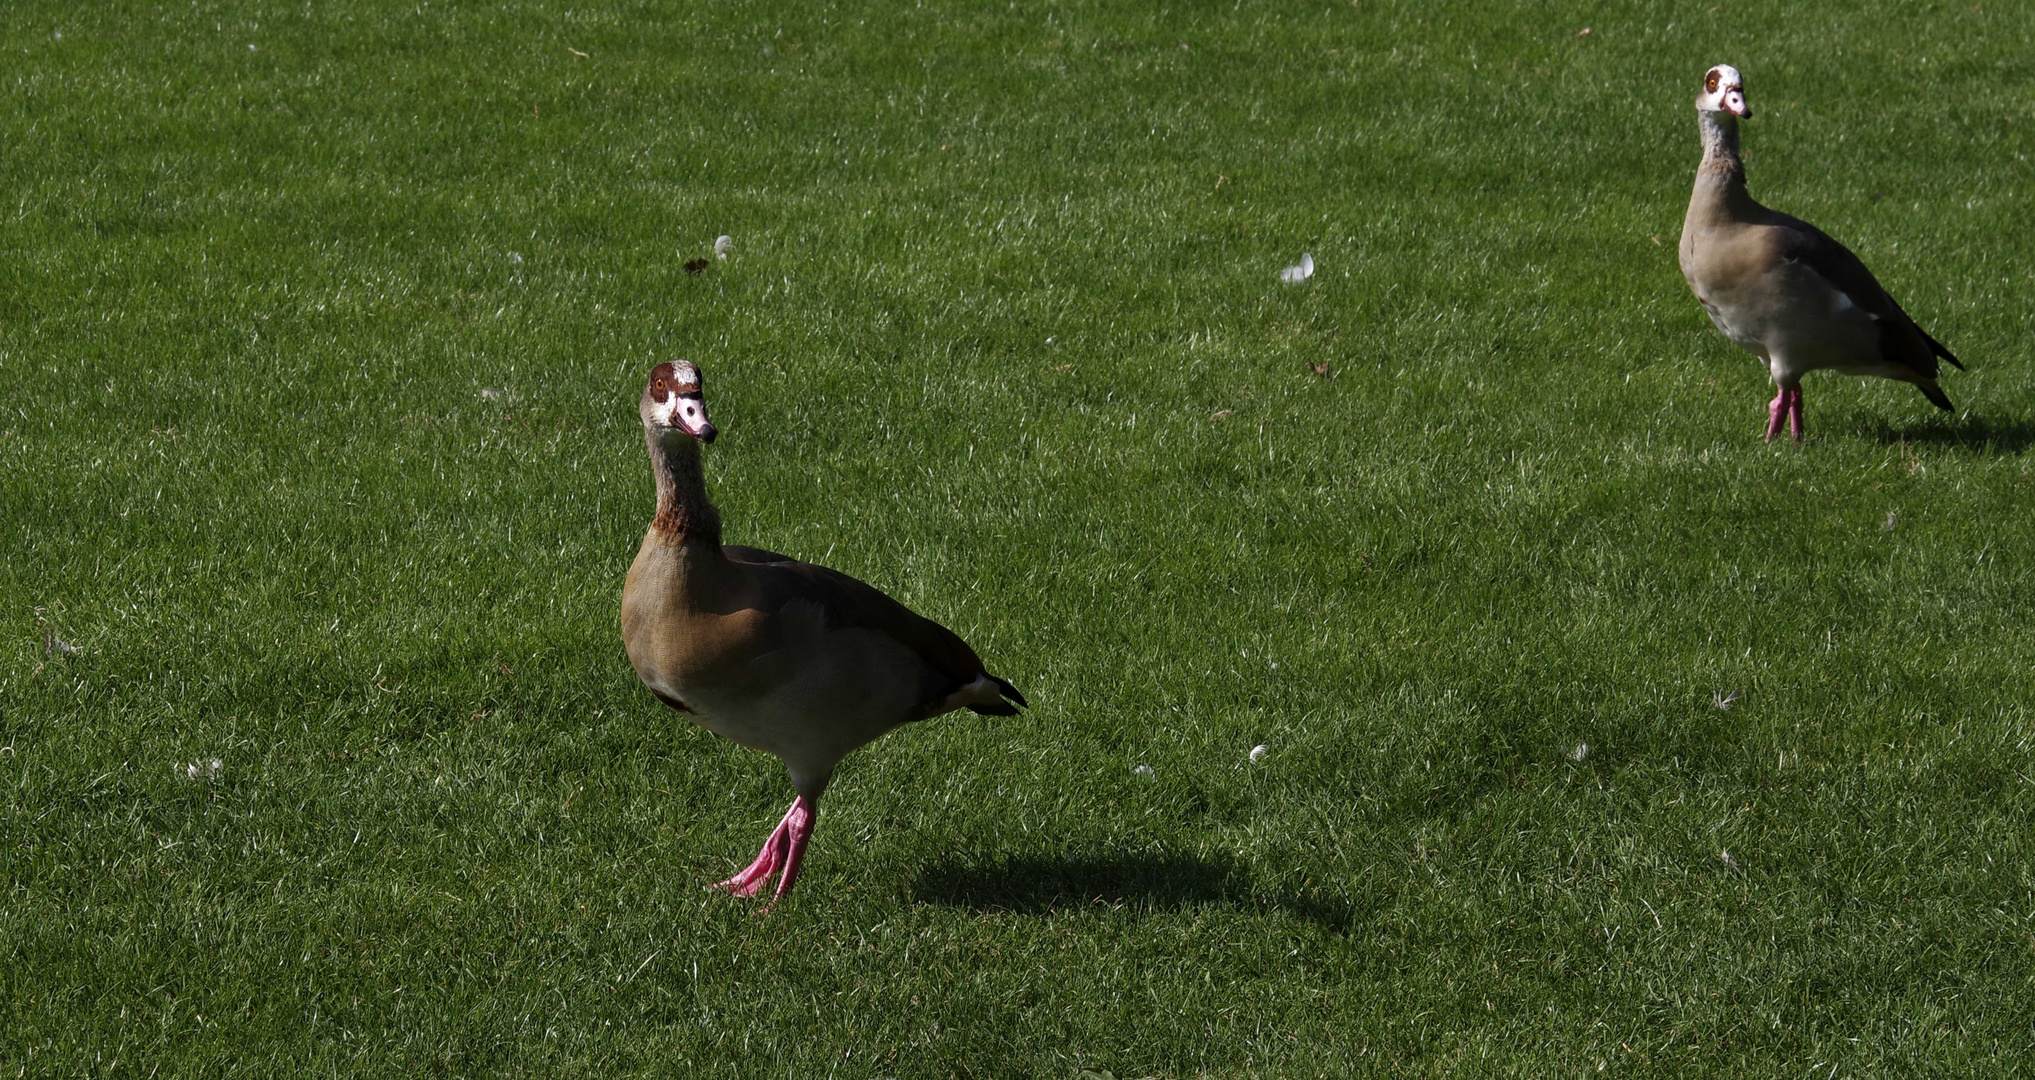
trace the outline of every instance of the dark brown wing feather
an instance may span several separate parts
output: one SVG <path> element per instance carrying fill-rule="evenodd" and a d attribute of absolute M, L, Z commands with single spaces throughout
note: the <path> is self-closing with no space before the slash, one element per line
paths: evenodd
<path fill-rule="evenodd" d="M 723 545 L 722 552 L 730 561 L 755 564 L 792 562 L 796 561 L 790 557 L 759 548 L 736 545 Z"/>
<path fill-rule="evenodd" d="M 1882 354 L 1887 360 L 1906 366 L 1921 377 L 1934 380 L 1941 371 L 1936 358 L 1942 356 L 1961 368 L 1955 357 L 1919 327 L 1855 254 L 1814 226 L 1783 214 L 1774 213 L 1772 222 L 1779 235 L 1779 252 L 1783 258 L 1806 266 L 1850 298 L 1852 302 L 1882 323 Z"/>
<path fill-rule="evenodd" d="M 780 560 L 759 564 L 761 581 L 782 573 L 796 580 L 782 580 L 784 591 L 821 605 L 829 628 L 864 628 L 882 632 L 919 655 L 941 677 L 939 686 L 928 686 L 926 704 L 931 706 L 985 673 L 981 659 L 965 641 L 943 626 L 920 615 L 870 585 L 831 568 L 790 560 Z"/>

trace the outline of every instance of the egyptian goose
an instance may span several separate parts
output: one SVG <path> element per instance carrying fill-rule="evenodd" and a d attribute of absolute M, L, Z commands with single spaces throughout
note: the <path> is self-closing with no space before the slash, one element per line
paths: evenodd
<path fill-rule="evenodd" d="M 1801 378 L 1809 371 L 1829 368 L 1848 374 L 1877 376 L 1911 382 L 1934 404 L 1947 412 L 1954 407 L 1937 383 L 1939 357 L 1962 369 L 1963 364 L 1908 316 L 1853 253 L 1810 224 L 1761 206 L 1749 196 L 1739 150 L 1738 119 L 1751 117 L 1740 72 L 1727 64 L 1709 68 L 1696 101 L 1704 149 L 1680 240 L 1679 262 L 1688 284 L 1719 330 L 1731 341 L 1765 360 L 1778 391 L 1771 404 L 1766 439 L 1772 440 L 1786 418 L 1798 444 L 1804 432 Z"/>
<path fill-rule="evenodd" d="M 777 873 L 773 904 L 791 891 L 816 821 L 818 801 L 842 757 L 897 726 L 963 708 L 985 715 L 1014 715 L 1027 700 L 1009 683 L 986 672 L 976 653 L 956 635 L 853 577 L 759 549 L 722 545 L 720 515 L 705 493 L 699 447 L 717 436 L 704 404 L 702 376 L 695 364 L 679 361 L 655 366 L 638 405 L 656 481 L 656 513 L 626 578 L 619 615 L 625 647 L 636 673 L 658 698 L 700 726 L 748 747 L 776 754 L 787 767 L 797 796 L 750 866 L 717 886 L 739 896 L 754 896 Z"/>

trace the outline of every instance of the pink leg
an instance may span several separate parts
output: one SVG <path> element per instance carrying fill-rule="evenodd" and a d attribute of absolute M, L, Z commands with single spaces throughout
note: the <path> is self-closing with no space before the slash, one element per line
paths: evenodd
<path fill-rule="evenodd" d="M 797 805 L 796 799 L 793 806 L 766 840 L 755 859 L 748 867 L 729 879 L 716 883 L 713 887 L 724 889 L 738 896 L 753 896 L 758 890 L 762 881 L 775 871 L 782 856 L 782 841 Z"/>
<path fill-rule="evenodd" d="M 1778 390 L 1777 394 L 1770 404 L 1770 417 L 1765 438 L 1768 442 L 1779 433 L 1787 413 L 1791 392 L 1784 388 Z"/>
<path fill-rule="evenodd" d="M 1803 392 L 1799 386 L 1791 390 L 1791 399 L 1788 410 L 1791 434 L 1795 443 L 1800 444 L 1803 438 L 1805 427 L 1803 415 Z"/>
<path fill-rule="evenodd" d="M 766 905 L 765 911 L 789 894 L 799 874 L 803 858 L 816 822 L 816 805 L 799 796 L 794 803 L 793 812 L 797 815 L 790 820 L 790 831 L 779 884 L 770 904 Z"/>
<path fill-rule="evenodd" d="M 771 904 L 789 893 L 795 881 L 816 820 L 816 805 L 801 795 L 796 798 L 783 819 L 764 843 L 755 860 L 739 874 L 715 885 L 737 896 L 754 897 L 772 875 L 781 872 L 780 880 Z"/>

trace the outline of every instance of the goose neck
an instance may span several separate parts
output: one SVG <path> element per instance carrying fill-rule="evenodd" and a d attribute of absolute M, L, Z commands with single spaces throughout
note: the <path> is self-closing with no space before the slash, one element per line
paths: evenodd
<path fill-rule="evenodd" d="M 1745 175 L 1740 150 L 1737 119 L 1728 113 L 1699 110 L 1699 119 L 1704 151 L 1700 172 L 1721 174 L 1743 186 Z"/>
<path fill-rule="evenodd" d="M 706 495 L 699 445 L 694 439 L 680 432 L 661 434 L 652 430 L 646 432 L 657 492 L 656 512 L 652 524 L 653 530 L 674 541 L 703 543 L 718 551 L 721 537 L 720 515 Z"/>

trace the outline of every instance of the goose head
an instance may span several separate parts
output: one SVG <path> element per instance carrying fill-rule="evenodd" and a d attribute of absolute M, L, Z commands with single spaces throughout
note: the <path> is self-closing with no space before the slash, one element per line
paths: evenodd
<path fill-rule="evenodd" d="M 1739 71 L 1730 65 L 1721 64 L 1711 67 L 1706 73 L 1701 90 L 1695 100 L 1696 109 L 1703 112 L 1726 113 L 1741 118 L 1749 118 L 1751 114 L 1745 98 L 1744 81 Z"/>
<path fill-rule="evenodd" d="M 709 419 L 703 397 L 703 380 L 698 368 L 690 362 L 681 360 L 659 364 L 653 369 L 639 403 L 639 412 L 646 429 L 661 439 L 674 433 L 681 432 L 703 443 L 713 443 L 718 431 Z"/>

